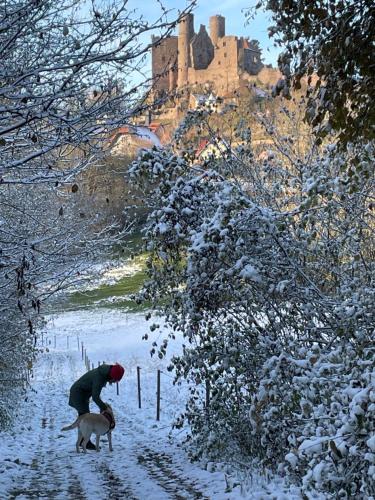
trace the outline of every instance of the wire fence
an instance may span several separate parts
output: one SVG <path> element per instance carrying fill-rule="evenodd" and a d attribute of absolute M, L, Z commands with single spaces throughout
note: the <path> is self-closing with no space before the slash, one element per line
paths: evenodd
<path fill-rule="evenodd" d="M 106 363 L 105 361 L 97 361 L 97 365 L 91 361 L 88 353 L 88 349 L 78 335 L 74 336 L 67 335 L 63 339 L 60 335 L 59 338 L 55 335 L 48 337 L 42 335 L 41 340 L 42 346 L 48 348 L 65 348 L 69 351 L 73 346 L 75 344 L 87 371 L 93 370 Z M 174 381 L 173 386 L 175 382 L 175 376 L 160 369 L 156 369 L 156 379 L 155 383 L 156 389 L 156 400 L 155 417 L 157 421 L 160 421 L 162 406 L 162 402 L 172 406 L 175 401 L 172 397 L 168 398 L 168 394 L 162 395 L 162 383 L 161 385 L 162 376 Z M 142 397 L 142 368 L 137 365 L 136 370 L 137 389 L 136 394 L 139 409 L 142 409 L 143 404 Z M 208 380 L 205 387 L 205 408 L 208 409 L 210 402 L 210 388 Z M 120 396 L 120 387 L 118 382 L 116 382 L 116 395 Z M 27 370 L 27 380 L 30 380 L 30 376 L 31 370 Z"/>

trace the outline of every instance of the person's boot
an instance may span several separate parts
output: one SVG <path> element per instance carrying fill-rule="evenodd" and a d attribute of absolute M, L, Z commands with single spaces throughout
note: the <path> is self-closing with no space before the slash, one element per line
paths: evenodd
<path fill-rule="evenodd" d="M 86 445 L 86 449 L 91 450 L 96 450 L 96 446 L 89 440 L 87 444 Z M 83 444 L 84 438 L 82 438 L 80 442 L 80 446 L 82 446 L 83 448 Z"/>
<path fill-rule="evenodd" d="M 86 445 L 86 449 L 91 450 L 96 450 L 96 446 L 89 440 L 87 444 Z"/>

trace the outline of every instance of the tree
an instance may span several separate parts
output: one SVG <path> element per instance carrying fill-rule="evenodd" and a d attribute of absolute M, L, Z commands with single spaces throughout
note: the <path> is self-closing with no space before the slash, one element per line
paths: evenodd
<path fill-rule="evenodd" d="M 301 89 L 301 79 L 307 75 L 309 84 L 307 93 L 308 99 L 306 117 L 320 140 L 332 131 L 336 132 L 342 145 L 375 139 L 374 131 L 375 115 L 373 103 L 375 97 L 374 74 L 374 58 L 373 41 L 375 37 L 375 8 L 372 0 L 318 0 L 303 2 L 292 0 L 278 2 L 273 0 L 261 0 L 256 7 L 264 8 L 271 12 L 273 24 L 269 29 L 269 33 L 284 50 L 279 58 L 279 66 L 286 79 L 278 85 L 277 90 L 286 93 L 285 88 Z"/>
<path fill-rule="evenodd" d="M 373 148 L 343 153 L 333 144 L 321 149 L 314 144 L 298 153 L 293 144 L 299 139 L 281 134 L 265 115 L 261 120 L 271 135 L 265 159 L 256 158 L 248 142 L 222 158 L 212 158 L 203 164 L 189 162 L 188 157 L 163 150 L 148 151 L 132 166 L 130 173 L 150 194 L 153 210 L 150 216 L 145 238 L 150 257 L 148 265 L 149 277 L 141 296 L 163 311 L 172 333 L 154 349 L 161 357 L 178 331 L 185 339 L 182 355 L 173 357 L 170 369 L 175 370 L 177 382 L 182 377 L 190 380 L 191 396 L 178 426 L 187 418 L 191 427 L 192 455 L 222 460 L 229 457 L 247 456 L 266 469 L 277 471 L 299 486 L 302 494 L 366 498 L 374 494 L 373 468 L 374 434 L 373 326 L 374 270 L 372 201 L 374 194 L 374 178 L 368 158 L 374 156 Z M 355 191 L 348 193 L 349 177 L 344 167 L 354 154 L 368 174 L 360 179 Z M 201 113 L 188 118 L 196 128 Z M 181 130 L 189 130 L 188 123 Z"/>
<path fill-rule="evenodd" d="M 150 44 L 142 42 L 142 37 L 157 33 L 167 37 L 178 21 L 167 22 L 167 12 L 161 11 L 160 17 L 150 22 L 138 17 L 127 8 L 127 1 L 95 2 L 40 0 L 0 0 L 0 189 L 0 308 L 2 319 L 0 330 L 1 353 L 0 358 L 0 376 L 5 393 L 1 400 L 1 412 L 15 405 L 7 403 L 6 398 L 12 396 L 14 385 L 25 386 L 24 369 L 30 367 L 35 354 L 36 331 L 43 302 L 81 278 L 83 271 L 101 250 L 111 244 L 120 228 L 99 226 L 96 212 L 82 214 L 76 210 L 81 192 L 77 176 L 105 157 L 109 136 L 114 129 L 125 124 L 145 107 L 149 83 L 143 78 L 137 82 L 135 76 L 140 72 Z"/>

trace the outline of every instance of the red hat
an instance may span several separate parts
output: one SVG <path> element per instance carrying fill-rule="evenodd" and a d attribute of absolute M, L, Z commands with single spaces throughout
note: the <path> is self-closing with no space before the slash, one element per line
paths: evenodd
<path fill-rule="evenodd" d="M 109 378 L 112 380 L 117 382 L 121 380 L 123 376 L 125 371 L 123 367 L 120 364 L 116 363 L 115 365 L 111 366 L 109 374 Z"/>

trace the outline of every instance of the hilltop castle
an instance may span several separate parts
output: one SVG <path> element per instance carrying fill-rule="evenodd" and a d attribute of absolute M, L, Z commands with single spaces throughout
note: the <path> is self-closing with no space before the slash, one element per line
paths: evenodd
<path fill-rule="evenodd" d="M 218 15 L 212 16 L 209 21 L 209 35 L 205 26 L 201 25 L 198 33 L 194 33 L 194 14 L 186 14 L 179 24 L 179 31 L 178 36 L 171 36 L 158 42 L 158 38 L 153 36 L 152 59 L 152 74 L 154 81 L 154 90 L 156 94 L 169 93 L 188 86 L 209 85 L 219 95 L 225 95 L 257 79 L 266 84 L 277 80 L 276 70 L 264 66 L 261 59 L 261 51 L 257 41 L 246 38 L 226 35 L 225 30 L 225 17 Z"/>

